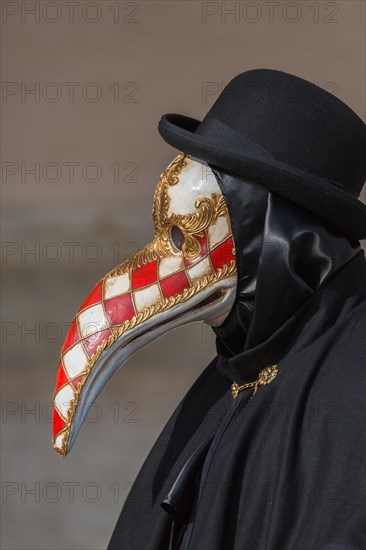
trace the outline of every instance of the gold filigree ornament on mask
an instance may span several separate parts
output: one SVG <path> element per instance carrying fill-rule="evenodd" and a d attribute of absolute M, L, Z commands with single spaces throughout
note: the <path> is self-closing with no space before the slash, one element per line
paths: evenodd
<path fill-rule="evenodd" d="M 170 231 L 173 226 L 177 226 L 182 232 L 184 236 L 184 242 L 182 250 L 184 257 L 192 261 L 201 253 L 201 245 L 195 236 L 203 236 L 203 231 L 216 221 L 219 216 L 225 216 L 230 226 L 229 216 L 223 195 L 219 193 L 212 193 L 210 197 L 200 197 L 195 201 L 196 212 L 184 215 L 175 213 L 168 215 L 170 199 L 168 193 L 169 187 L 176 185 L 179 181 L 179 173 L 186 164 L 186 154 L 180 153 L 161 175 L 154 196 L 152 215 L 155 236 L 153 240 L 132 258 L 126 261 L 110 272 L 110 276 L 116 276 L 137 268 L 151 261 L 160 259 L 171 251 L 170 236 Z"/>

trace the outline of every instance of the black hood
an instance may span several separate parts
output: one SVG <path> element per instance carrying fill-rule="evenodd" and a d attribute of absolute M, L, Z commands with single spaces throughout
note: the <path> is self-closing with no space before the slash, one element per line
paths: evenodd
<path fill-rule="evenodd" d="M 291 343 L 284 328 L 306 300 L 338 270 L 360 251 L 360 241 L 351 240 L 338 229 L 316 215 L 293 203 L 242 177 L 230 174 L 211 166 L 227 204 L 236 248 L 238 276 L 236 300 L 230 314 L 221 326 L 215 328 L 219 370 L 230 379 L 240 382 L 255 379 L 260 369 L 270 363 L 279 361 Z"/>

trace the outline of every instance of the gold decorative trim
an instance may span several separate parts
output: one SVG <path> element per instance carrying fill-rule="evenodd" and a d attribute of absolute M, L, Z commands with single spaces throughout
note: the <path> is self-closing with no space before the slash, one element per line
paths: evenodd
<path fill-rule="evenodd" d="M 168 191 L 168 187 L 178 184 L 180 172 L 187 162 L 185 154 L 179 154 L 161 175 L 154 196 L 154 201 L 152 213 L 155 235 L 152 241 L 146 245 L 143 249 L 112 270 L 108 275 L 112 277 L 126 273 L 132 269 L 136 269 L 147 263 L 161 258 L 168 254 L 172 249 L 170 242 L 170 230 L 172 226 L 178 226 L 184 234 L 185 240 L 182 251 L 184 257 L 190 260 L 194 259 L 201 253 L 201 246 L 196 236 L 202 236 L 204 230 L 216 221 L 218 217 L 225 216 L 230 228 L 230 221 L 225 201 L 222 193 L 212 193 L 210 197 L 201 197 L 196 200 L 195 205 L 197 211 L 188 215 L 176 214 L 168 215 L 170 201 Z"/>
<path fill-rule="evenodd" d="M 96 353 L 91 356 L 84 371 L 78 376 L 84 376 L 83 380 L 78 383 L 77 388 L 74 388 L 75 396 L 70 402 L 65 428 L 58 433 L 53 441 L 53 446 L 56 452 L 63 456 L 67 455 L 67 448 L 70 435 L 71 425 L 73 421 L 82 388 L 91 370 L 103 351 L 110 347 L 119 338 L 126 332 L 134 328 L 154 315 L 165 311 L 190 299 L 193 295 L 207 287 L 223 279 L 234 275 L 237 271 L 235 260 L 231 260 L 230 266 L 225 265 L 209 275 L 205 275 L 200 279 L 195 280 L 189 288 L 184 290 L 181 294 L 164 299 L 146 308 L 133 317 L 120 325 L 112 328 L 112 335 L 98 347 Z M 61 449 L 55 445 L 55 439 L 64 432 L 64 435 Z"/>
<path fill-rule="evenodd" d="M 259 386 L 266 385 L 270 384 L 276 377 L 278 373 L 278 368 L 277 364 L 275 364 L 262 369 L 259 373 L 258 379 L 256 381 L 244 384 L 240 386 L 235 382 L 231 385 L 231 390 L 233 399 L 236 399 L 239 393 L 244 390 L 249 389 L 254 387 L 253 396 L 257 391 Z"/>
<path fill-rule="evenodd" d="M 120 275 L 126 273 L 132 269 L 136 269 L 152 261 L 159 259 L 168 253 L 170 249 L 169 242 L 169 234 L 170 226 L 167 221 L 170 201 L 168 193 L 168 187 L 178 184 L 180 172 L 187 162 L 185 154 L 181 153 L 173 160 L 160 176 L 159 181 L 154 194 L 152 214 L 155 235 L 153 240 L 131 258 L 127 260 L 112 270 L 109 274 L 111 277 Z"/>
<path fill-rule="evenodd" d="M 166 223 L 170 201 L 168 191 L 169 186 L 175 186 L 179 181 L 179 175 L 182 169 L 187 163 L 187 158 L 184 153 L 180 153 L 169 165 L 160 176 L 159 181 L 154 194 L 152 216 L 156 235 L 160 233 Z"/>
<path fill-rule="evenodd" d="M 206 197 L 198 198 L 195 202 L 196 212 L 187 215 L 173 214 L 167 219 L 168 228 L 175 225 L 181 229 L 185 237 L 185 242 L 183 248 L 183 255 L 190 260 L 195 259 L 201 251 L 201 246 L 195 235 L 203 235 L 203 231 L 217 220 L 218 216 L 226 216 L 227 210 L 223 195 L 220 193 L 212 193 L 210 198 Z"/>

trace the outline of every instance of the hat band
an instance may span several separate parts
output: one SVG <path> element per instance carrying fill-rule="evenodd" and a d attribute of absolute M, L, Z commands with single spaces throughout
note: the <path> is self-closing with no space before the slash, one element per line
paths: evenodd
<path fill-rule="evenodd" d="M 243 150 L 243 154 L 250 156 L 258 157 L 261 159 L 282 162 L 266 149 L 260 145 L 239 133 L 224 122 L 212 116 L 205 118 L 196 129 L 195 133 L 210 140 L 211 144 L 219 147 L 223 147 L 223 141 L 219 142 L 216 137 L 221 136 L 225 141 L 225 148 L 230 148 L 237 149 L 239 144 Z M 344 185 L 337 181 L 325 178 L 328 183 L 337 187 L 357 198 L 359 197 L 359 192 Z M 302 170 L 301 168 L 292 167 L 293 169 Z M 318 177 L 318 176 L 308 173 L 311 176 Z"/>

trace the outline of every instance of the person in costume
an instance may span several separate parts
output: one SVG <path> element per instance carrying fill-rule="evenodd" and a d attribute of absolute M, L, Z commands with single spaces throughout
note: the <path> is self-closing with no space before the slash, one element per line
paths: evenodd
<path fill-rule="evenodd" d="M 117 369 L 138 349 L 170 329 L 199 319 L 214 326 L 217 354 L 178 405 L 149 454 L 127 498 L 109 544 L 109 550 L 357 550 L 366 549 L 365 479 L 366 311 L 366 260 L 359 241 L 366 237 L 366 206 L 358 199 L 366 176 L 366 126 L 345 103 L 306 80 L 278 70 L 256 69 L 239 74 L 228 84 L 202 122 L 182 115 L 163 115 L 158 128 L 165 141 L 181 152 L 163 172 L 155 192 L 153 211 L 155 237 L 145 248 L 114 269 L 99 282 L 77 312 L 62 349 L 54 397 L 53 448 L 63 456 L 70 452 L 90 405 Z"/>

